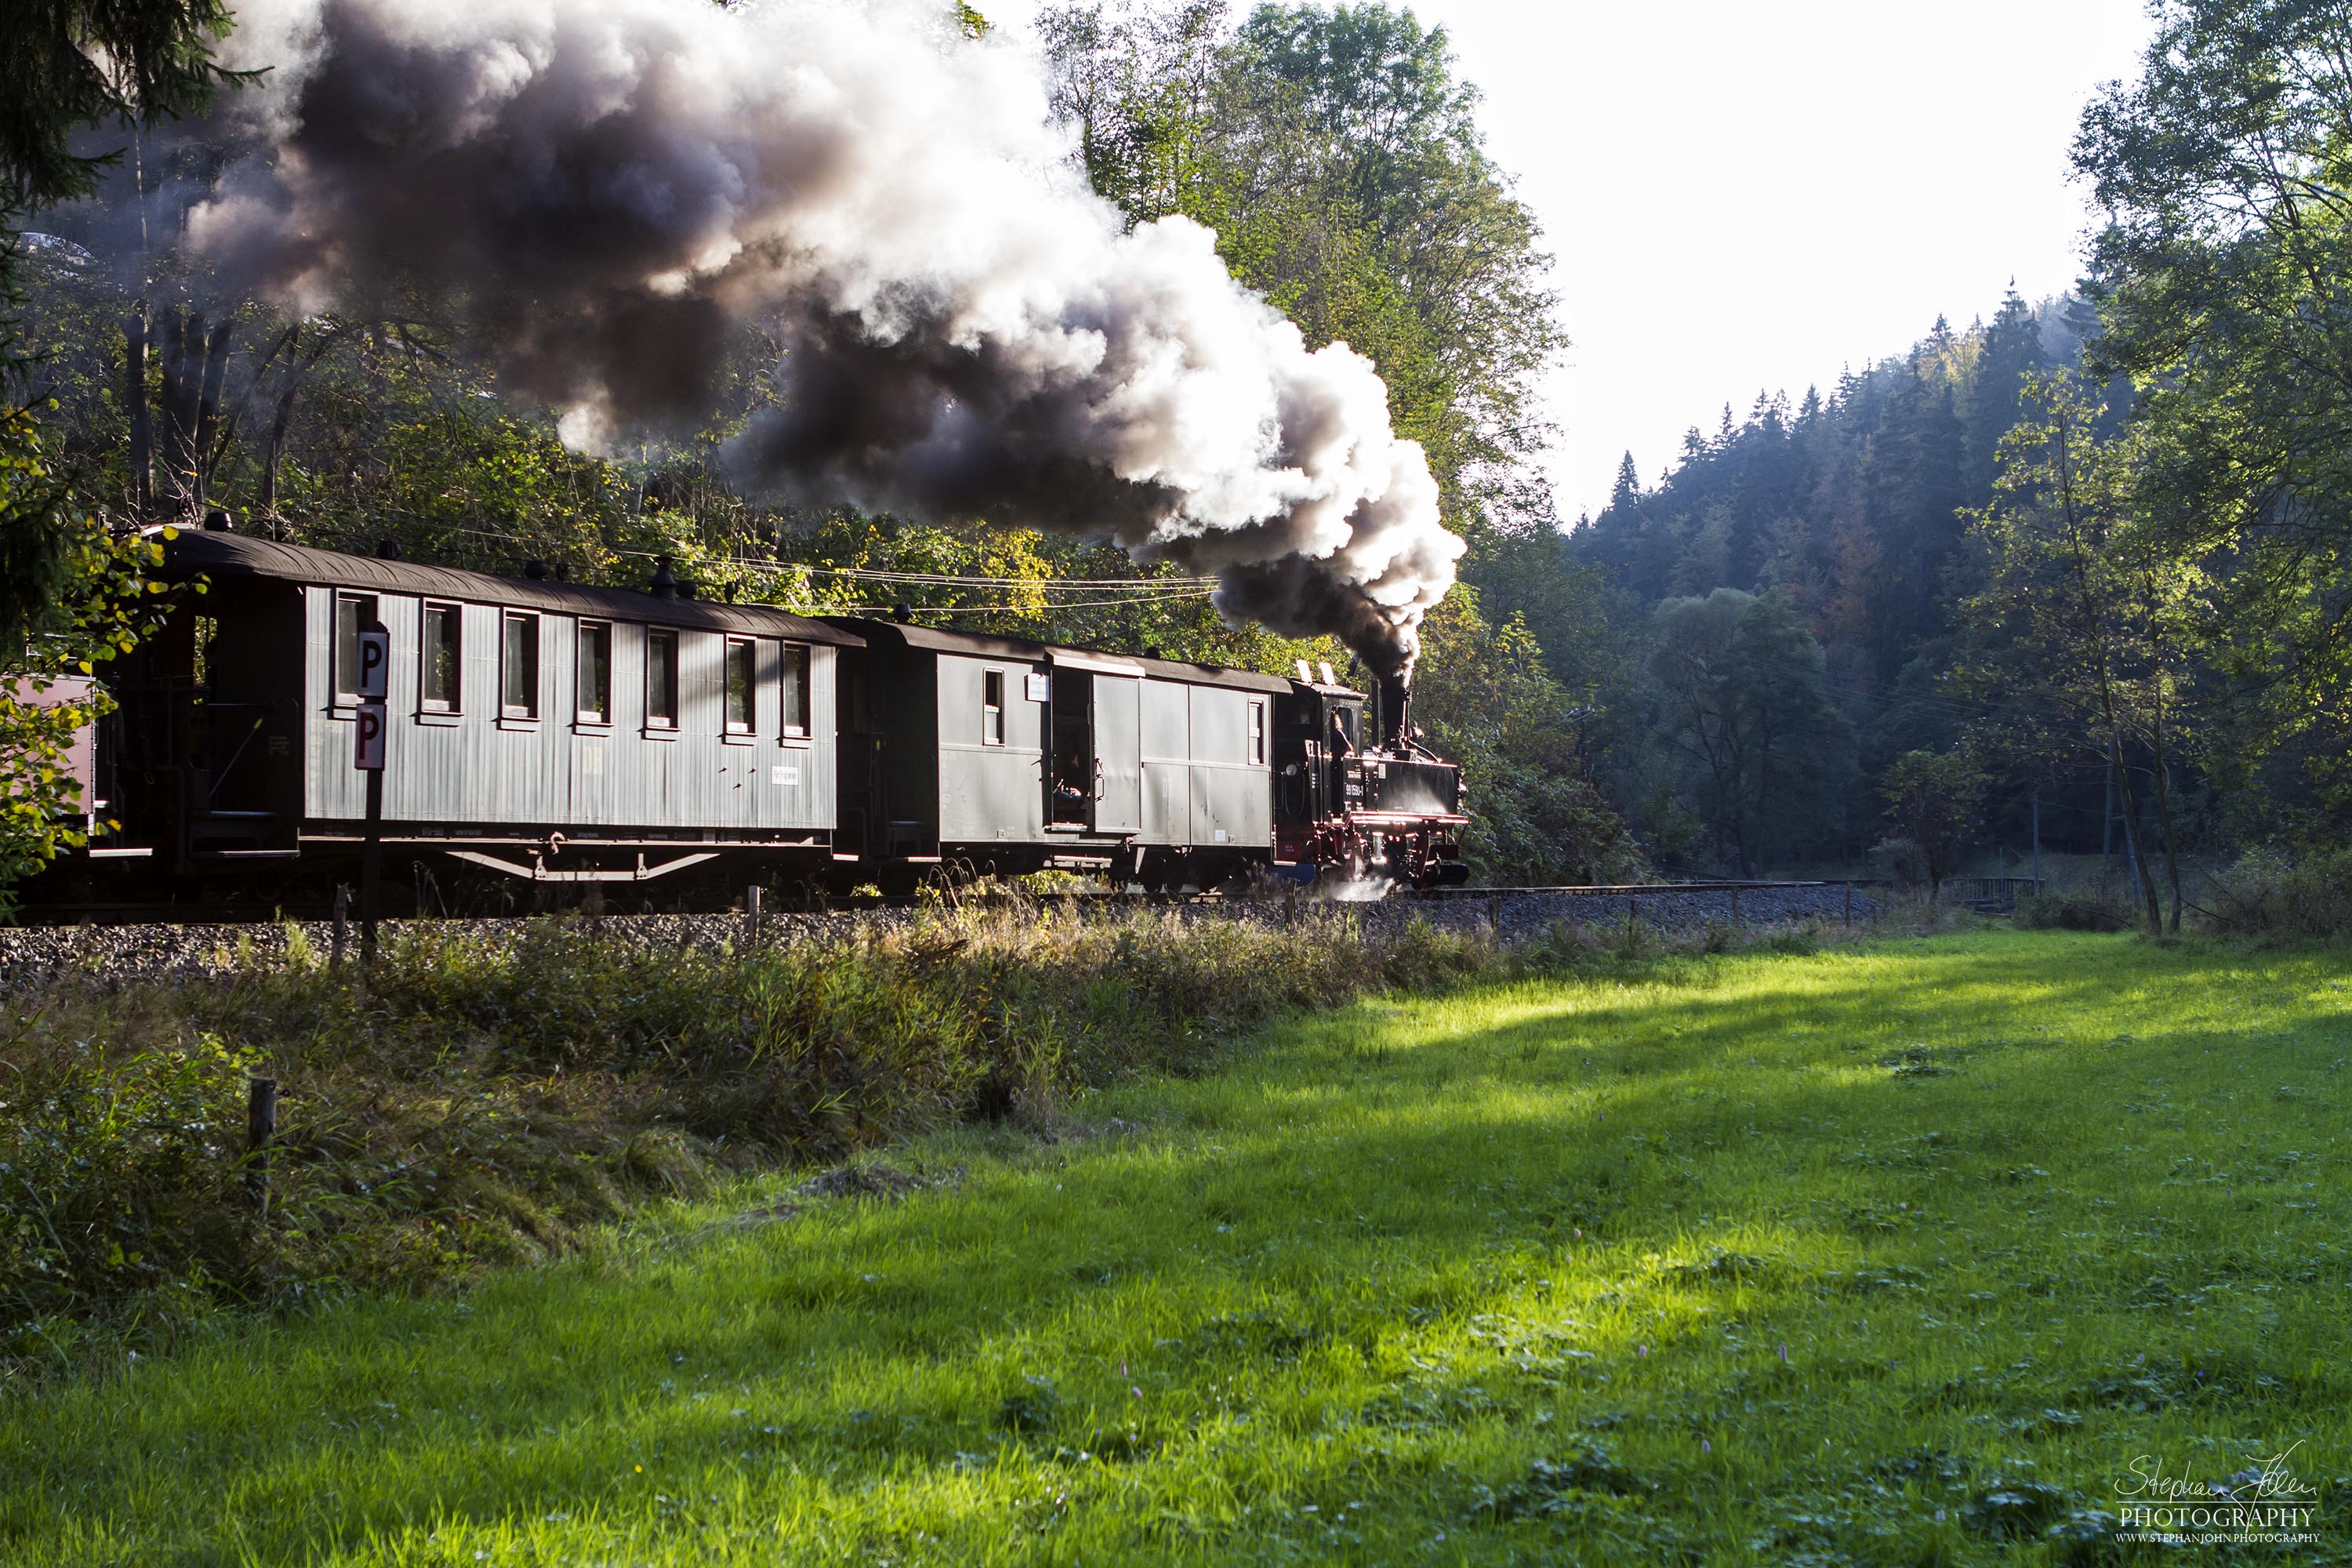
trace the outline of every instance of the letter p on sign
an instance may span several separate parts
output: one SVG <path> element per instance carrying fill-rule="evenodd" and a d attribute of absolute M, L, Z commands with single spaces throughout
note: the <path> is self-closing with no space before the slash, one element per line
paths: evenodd
<path fill-rule="evenodd" d="M 386 704 L 381 701 L 369 701 L 359 704 L 355 710 L 353 766 L 360 771 L 381 772 L 384 767 L 387 719 Z"/>
<path fill-rule="evenodd" d="M 390 643 L 389 634 L 381 630 L 367 630 L 359 634 L 356 689 L 360 701 L 355 710 L 353 764 L 358 771 L 381 772 L 384 768 Z"/>
<path fill-rule="evenodd" d="M 388 696 L 390 637 L 387 631 L 365 630 L 359 633 L 355 693 L 362 702 L 383 702 Z"/>

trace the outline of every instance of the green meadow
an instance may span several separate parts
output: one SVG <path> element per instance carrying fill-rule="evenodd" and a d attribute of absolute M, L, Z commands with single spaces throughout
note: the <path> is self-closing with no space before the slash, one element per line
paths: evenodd
<path fill-rule="evenodd" d="M 1238 1041 L 1213 1072 L 1087 1095 L 1046 1131 L 974 1128 L 929 1138 L 811 1189 L 777 1178 L 600 1235 L 583 1254 L 437 1299 L 352 1298 L 302 1317 L 224 1328 L 170 1355 L 36 1390 L 0 1406 L 0 1561 L 9 1564 L 1512 1563 L 1927 1563 L 2352 1560 L 2352 1183 L 2340 1137 L 2352 1097 L 2352 955 L 2004 931 L 1830 950 L 1673 960 L 1639 977 L 1536 982 L 1351 1005 Z M 2116 1540 L 2117 1486 L 2136 1476 L 2217 1483 L 2279 1457 L 2319 1498 L 2313 1542 L 2183 1551 Z"/>

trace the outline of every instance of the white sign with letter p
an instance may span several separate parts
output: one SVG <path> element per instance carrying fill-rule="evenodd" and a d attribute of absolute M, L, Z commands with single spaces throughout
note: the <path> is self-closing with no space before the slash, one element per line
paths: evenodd
<path fill-rule="evenodd" d="M 390 638 L 387 631 L 362 631 L 358 637 L 355 694 L 362 703 L 382 703 L 388 696 Z"/>
<path fill-rule="evenodd" d="M 387 707 L 383 700 L 361 702 L 354 710 L 354 767 L 360 771 L 381 772 L 384 768 Z"/>

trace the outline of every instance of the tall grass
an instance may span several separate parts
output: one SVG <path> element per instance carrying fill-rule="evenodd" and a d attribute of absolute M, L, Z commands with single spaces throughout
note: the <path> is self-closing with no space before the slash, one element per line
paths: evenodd
<path fill-rule="evenodd" d="M 16 1373 L 165 1343 L 221 1306 L 292 1304 L 337 1287 L 416 1289 L 569 1247 L 586 1226 L 651 1198 L 691 1196 L 725 1173 L 824 1159 L 965 1118 L 1049 1122 L 1066 1090 L 1149 1072 L 1196 1073 L 1252 1026 L 1288 1009 L 1325 1009 L 1360 994 L 1504 971 L 1652 963 L 1673 943 L 1567 931 L 1514 953 L 1419 924 L 1371 941 L 1342 912 L 1283 926 L 1146 914 L 1104 921 L 1049 903 L 937 911 L 908 929 L 738 950 L 658 949 L 555 918 L 503 939 L 413 926 L 393 942 L 365 987 L 293 943 L 280 961 L 246 963 L 221 979 L 104 988 L 64 980 L 0 1019 L 0 1361 Z M 268 1157 L 266 1215 L 245 1133 L 247 1086 L 257 1075 L 280 1083 L 280 1129 Z"/>
<path fill-rule="evenodd" d="M 1872 943 L 1810 957 L 1568 954 L 1595 974 L 1368 999 L 1276 1024 L 1211 1071 L 1075 1093 L 1052 1140 L 1001 1127 L 949 1126 L 837 1181 L 752 1180 L 612 1228 L 556 1267 L 505 1270 L 456 1301 L 362 1296 L 285 1324 L 237 1325 L 121 1378 L 61 1380 L 0 1401 L 0 1566 L 467 1568 L 1119 1564 L 1636 1565 L 2351 1564 L 2349 1173 L 2335 1151 L 2351 1078 L 2352 963 L 2346 951 L 1979 928 L 1961 936 Z M 2272 1460 L 2319 1493 L 2309 1540 L 2175 1549 L 2131 1542 L 2117 1529 L 2136 1477 L 2250 1494 Z"/>

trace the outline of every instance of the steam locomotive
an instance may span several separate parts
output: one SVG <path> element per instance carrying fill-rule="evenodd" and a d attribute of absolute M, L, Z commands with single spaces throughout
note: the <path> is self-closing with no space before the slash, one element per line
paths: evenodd
<path fill-rule="evenodd" d="M 300 903 L 352 874 L 366 829 L 365 775 L 355 768 L 362 643 L 390 653 L 382 707 L 381 829 L 388 891 L 427 904 L 456 871 L 500 884 L 658 895 L 752 882 L 906 892 L 925 878 L 1064 868 L 1160 890 L 1272 879 L 1433 886 L 1464 881 L 1460 771 L 1416 743 L 1401 681 L 1386 682 L 1379 703 L 1301 663 L 1296 679 L 847 616 L 814 617 L 697 598 L 661 572 L 645 592 L 494 575 L 293 546 L 223 531 L 184 532 L 167 547 L 164 578 L 207 583 L 205 595 L 183 595 L 163 629 L 108 672 L 117 708 L 80 752 L 92 845 L 53 868 L 48 893 L 135 889 L 142 899 L 248 896 Z"/>

